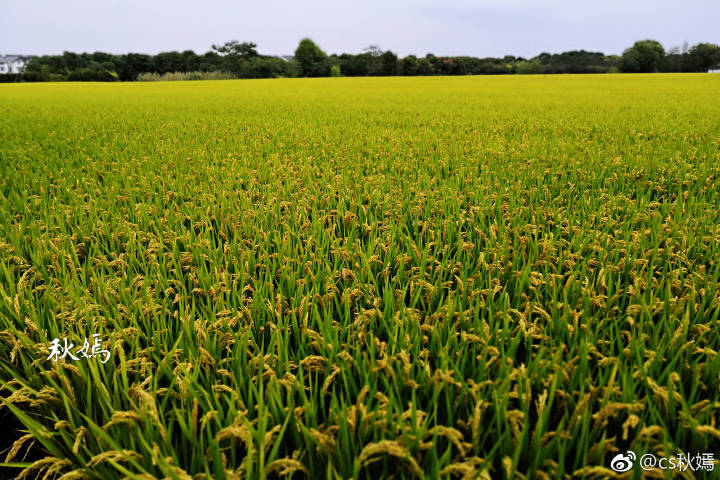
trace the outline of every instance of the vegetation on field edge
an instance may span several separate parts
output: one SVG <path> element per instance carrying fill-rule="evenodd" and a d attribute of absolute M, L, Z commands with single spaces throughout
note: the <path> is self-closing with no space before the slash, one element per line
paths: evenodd
<path fill-rule="evenodd" d="M 531 59 L 510 55 L 499 58 L 479 58 L 468 56 L 436 56 L 430 53 L 421 58 L 411 55 L 401 58 L 391 51 L 372 46 L 359 54 L 347 53 L 328 55 L 309 38 L 301 40 L 293 56 L 281 57 L 258 54 L 256 43 L 231 41 L 221 45 L 212 45 L 212 51 L 199 55 L 190 50 L 179 52 L 164 52 L 154 56 L 134 53 L 119 55 L 99 52 L 79 54 L 65 51 L 62 55 L 49 55 L 32 58 L 23 73 L 0 75 L 0 82 L 80 81 L 193 80 L 199 79 L 355 76 L 402 76 L 457 75 L 598 73 L 689 72 L 704 72 L 720 66 L 720 46 L 708 43 L 673 48 L 666 51 L 659 42 L 651 40 L 638 41 L 620 56 L 582 50 L 565 52 L 557 54 L 543 53 Z"/>

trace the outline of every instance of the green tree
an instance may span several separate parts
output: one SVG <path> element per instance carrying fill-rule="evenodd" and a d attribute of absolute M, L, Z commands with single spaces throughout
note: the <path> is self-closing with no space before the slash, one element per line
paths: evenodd
<path fill-rule="evenodd" d="M 544 69 L 543 65 L 540 60 L 536 58 L 530 61 L 520 61 L 515 64 L 516 73 L 521 74 L 538 74 L 543 73 Z"/>
<path fill-rule="evenodd" d="M 240 42 L 233 40 L 220 45 L 212 45 L 213 50 L 222 57 L 222 61 L 223 69 L 239 76 L 243 76 L 243 72 L 247 70 L 246 62 L 259 56 L 256 49 L 257 45 L 252 42 Z"/>
<path fill-rule="evenodd" d="M 222 56 L 233 56 L 248 59 L 259 55 L 256 49 L 257 45 L 252 42 L 243 42 L 241 43 L 235 40 L 226 42 L 222 45 L 212 45 L 212 49 Z"/>
<path fill-rule="evenodd" d="M 284 60 L 279 58 L 258 56 L 250 59 L 242 63 L 242 69 L 239 73 L 239 76 L 243 78 L 273 78 L 285 76 L 289 76 L 288 71 L 289 64 Z"/>
<path fill-rule="evenodd" d="M 720 46 L 708 43 L 701 43 L 692 47 L 687 54 L 689 66 L 692 71 L 705 72 L 712 68 L 717 67 L 720 63 Z"/>
<path fill-rule="evenodd" d="M 389 50 L 382 53 L 379 58 L 380 62 L 380 74 L 384 76 L 388 76 L 397 75 L 398 71 L 398 58 L 396 54 Z"/>
<path fill-rule="evenodd" d="M 341 67 L 341 71 L 344 76 L 367 76 L 370 70 L 373 58 L 368 53 L 358 54 L 359 55 L 347 54 L 341 54 L 338 58 Z"/>
<path fill-rule="evenodd" d="M 417 68 L 416 69 L 416 75 L 426 76 L 432 74 L 432 66 L 429 60 L 426 56 L 425 58 L 421 58 L 417 60 L 416 64 Z"/>
<path fill-rule="evenodd" d="M 402 75 L 407 76 L 412 76 L 417 75 L 419 70 L 418 61 L 417 57 L 413 55 L 409 55 L 400 61 L 400 70 Z"/>
<path fill-rule="evenodd" d="M 128 53 L 130 54 L 119 56 L 117 63 L 117 72 L 121 81 L 132 81 L 136 80 L 138 75 L 142 73 L 153 72 L 153 59 L 151 56 L 142 54 Z"/>
<path fill-rule="evenodd" d="M 178 72 L 184 71 L 184 60 L 181 53 L 174 51 L 169 52 L 162 52 L 156 55 L 154 59 L 154 70 L 159 74 Z"/>
<path fill-rule="evenodd" d="M 327 76 L 330 72 L 330 66 L 327 61 L 327 55 L 310 38 L 303 38 L 295 51 L 294 57 L 300 68 L 300 72 L 301 76 L 308 77 Z"/>
<path fill-rule="evenodd" d="M 370 56 L 375 57 L 379 57 L 383 54 L 383 50 L 377 45 L 371 45 L 364 49 L 363 53 L 369 54 Z"/>
<path fill-rule="evenodd" d="M 663 47 L 659 42 L 652 40 L 643 40 L 635 43 L 632 47 L 625 50 L 620 62 L 620 70 L 624 72 L 658 72 L 663 63 L 665 52 Z"/>

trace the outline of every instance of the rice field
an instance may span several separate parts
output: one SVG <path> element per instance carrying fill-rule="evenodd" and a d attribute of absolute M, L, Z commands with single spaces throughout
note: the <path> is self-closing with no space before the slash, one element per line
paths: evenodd
<path fill-rule="evenodd" d="M 107 479 L 376 478 L 535 479 L 673 477 L 669 471 L 615 473 L 609 459 L 628 450 L 663 456 L 720 450 L 720 76 L 645 75 L 299 79 L 111 84 L 0 84 L 0 410 L 9 440 L 0 461 L 17 478 Z M 98 337 L 109 358 L 51 358 L 54 338 L 80 347 Z M 686 472 L 684 478 L 712 478 L 712 472 Z"/>

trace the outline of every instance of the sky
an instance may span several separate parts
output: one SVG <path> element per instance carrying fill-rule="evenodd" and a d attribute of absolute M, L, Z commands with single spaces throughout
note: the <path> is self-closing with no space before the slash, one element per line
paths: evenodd
<path fill-rule="evenodd" d="M 163 51 L 191 49 L 199 53 L 209 51 L 212 45 L 231 40 L 256 42 L 260 53 L 271 55 L 292 54 L 301 38 L 310 37 L 327 53 L 359 53 L 372 44 L 403 55 L 414 54 L 493 56 L 515 55 L 529 58 L 543 52 L 555 53 L 578 49 L 618 54 L 638 40 L 650 38 L 660 41 L 665 48 L 707 42 L 720 44 L 720 0 L 430 0 L 66 0 L 0 0 L 0 54 L 58 54 L 64 51 L 124 53 L 133 52 L 154 54 Z"/>

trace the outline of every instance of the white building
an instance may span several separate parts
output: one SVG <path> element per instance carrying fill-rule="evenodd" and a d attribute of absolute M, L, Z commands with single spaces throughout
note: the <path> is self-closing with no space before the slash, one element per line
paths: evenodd
<path fill-rule="evenodd" d="M 708 70 L 708 73 L 720 73 L 720 68 L 716 69 L 712 69 Z"/>
<path fill-rule="evenodd" d="M 12 55 L 0 55 L 0 74 L 17 73 L 22 73 L 27 65 L 33 57 L 32 56 Z"/>

